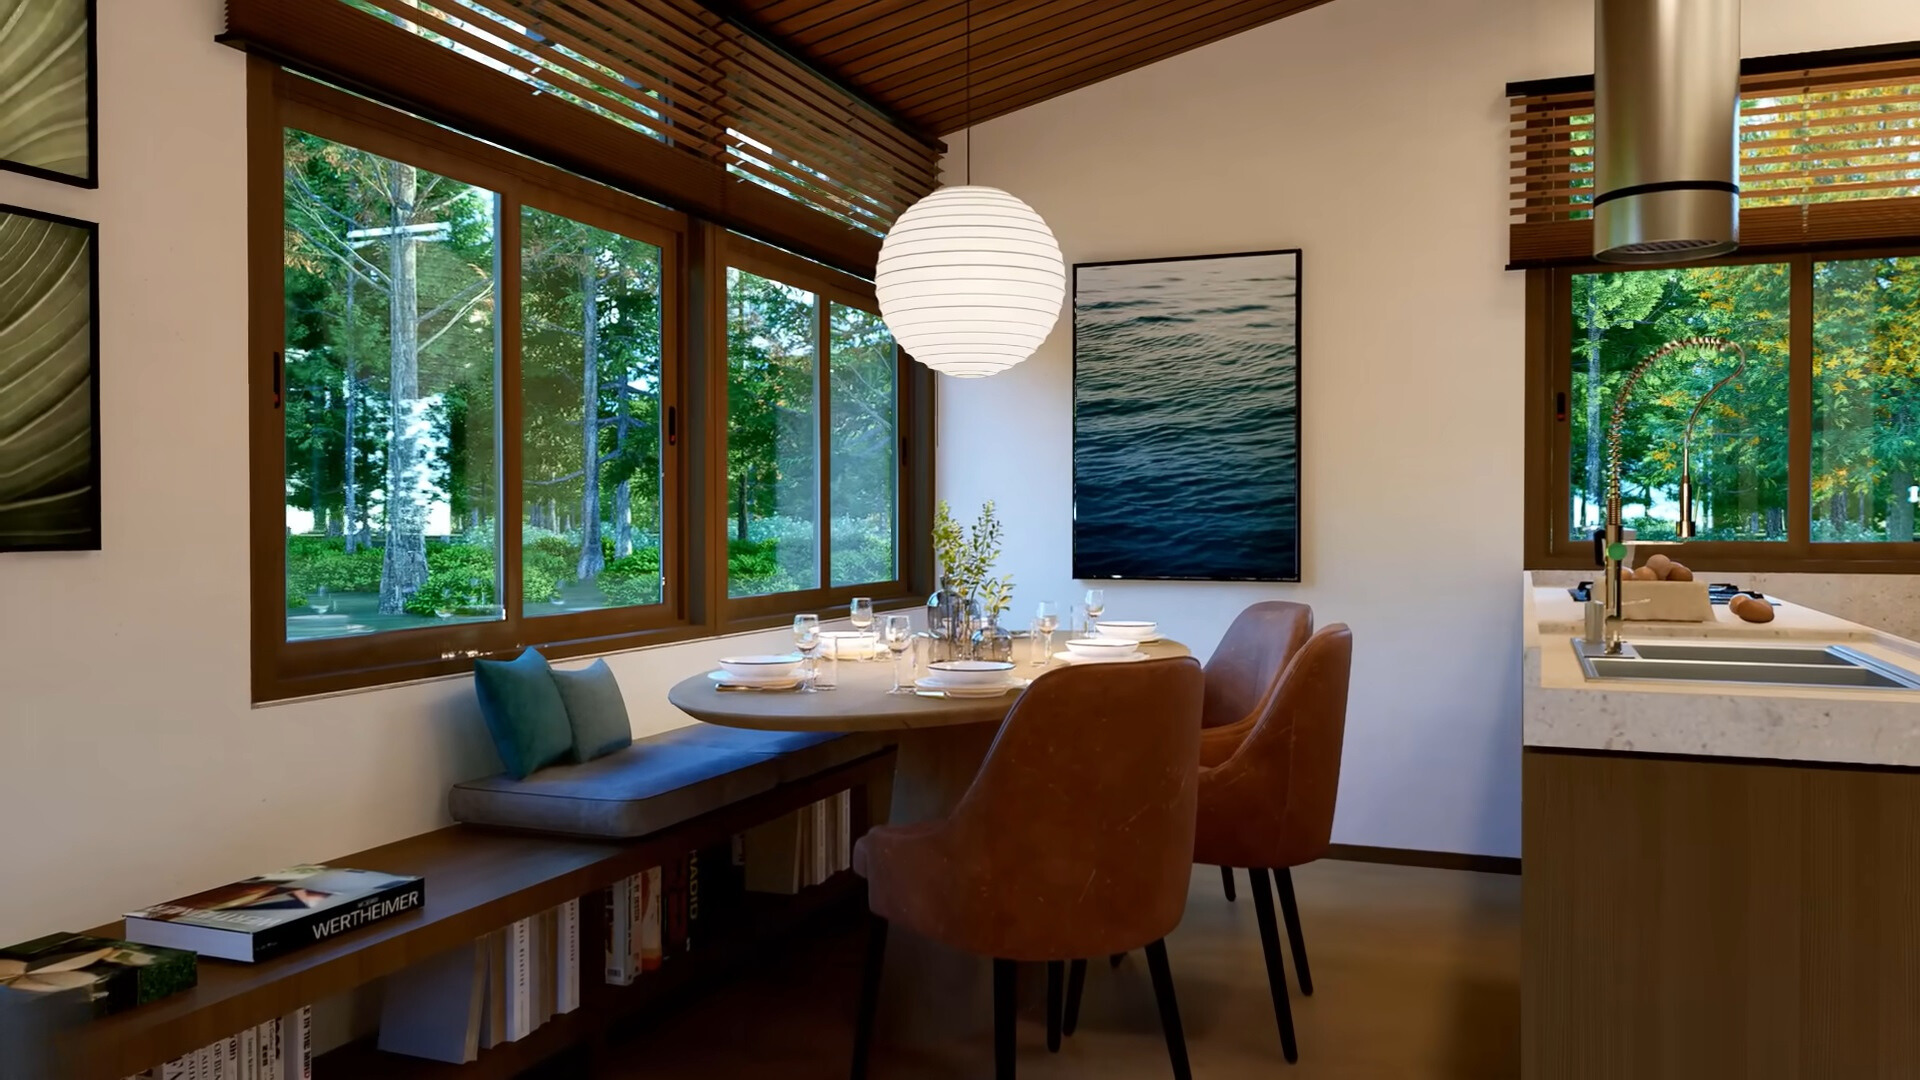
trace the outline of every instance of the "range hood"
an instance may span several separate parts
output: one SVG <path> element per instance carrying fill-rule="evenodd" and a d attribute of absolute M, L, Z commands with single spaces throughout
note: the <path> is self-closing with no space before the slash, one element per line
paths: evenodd
<path fill-rule="evenodd" d="M 1594 249 L 1597 260 L 1624 263 L 1667 263 L 1722 255 L 1738 247 L 1737 123 L 1740 58 L 1740 0 L 1596 0 Z"/>

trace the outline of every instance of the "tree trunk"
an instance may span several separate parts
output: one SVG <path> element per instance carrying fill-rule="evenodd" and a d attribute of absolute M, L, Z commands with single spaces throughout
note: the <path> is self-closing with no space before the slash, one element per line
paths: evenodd
<path fill-rule="evenodd" d="M 416 168 L 396 162 L 390 164 L 390 233 L 388 241 L 390 364 L 390 424 L 386 484 L 386 532 L 379 605 L 381 614 L 403 613 L 405 602 L 428 578 L 425 542 L 427 471 L 419 402 L 417 253 L 414 240 L 406 230 L 412 216 L 419 184 Z"/>
<path fill-rule="evenodd" d="M 1847 492 L 1843 489 L 1837 489 L 1831 494 L 1829 511 L 1830 525 L 1834 532 L 1835 539 L 1843 539 L 1844 529 L 1848 521 L 1848 505 Z"/>
<path fill-rule="evenodd" d="M 615 556 L 620 559 L 631 555 L 633 550 L 633 535 L 631 505 L 631 477 L 616 484 L 614 503 Z M 615 430 L 616 456 L 624 459 L 630 420 L 630 383 L 624 372 L 616 388 L 616 419 Z"/>
<path fill-rule="evenodd" d="M 1588 289 L 1587 334 L 1587 367 L 1588 385 L 1586 397 L 1587 444 L 1586 453 L 1586 490 L 1589 502 L 1583 504 L 1582 513 L 1583 521 L 1588 520 L 1585 513 L 1586 507 L 1595 504 L 1605 505 L 1606 493 L 1602 491 L 1601 446 L 1601 335 L 1598 326 L 1598 306 L 1591 284 Z"/>
<path fill-rule="evenodd" d="M 346 279 L 344 369 L 343 389 L 344 395 L 343 507 L 346 553 L 353 553 L 365 544 L 366 538 L 360 524 L 360 511 L 358 503 L 358 482 L 355 459 L 358 391 L 357 380 L 355 306 L 357 275 L 349 272 Z"/>
<path fill-rule="evenodd" d="M 1911 469 L 1896 467 L 1889 471 L 1889 481 L 1891 488 L 1889 493 L 1886 520 L 1886 534 L 1889 541 L 1909 542 L 1914 540 L 1915 506 L 1910 500 L 1911 490 L 1915 483 L 1915 476 Z"/>
<path fill-rule="evenodd" d="M 748 470 L 743 470 L 740 478 L 737 513 L 737 538 L 743 542 L 748 539 L 748 513 L 749 474 Z"/>
<path fill-rule="evenodd" d="M 581 550 L 576 570 L 577 581 L 587 582 L 595 580 L 604 568 L 605 562 L 601 539 L 599 432 L 598 305 L 598 279 L 590 266 L 582 275 L 583 311 L 582 443 L 583 447 L 583 488 L 581 502 Z"/>

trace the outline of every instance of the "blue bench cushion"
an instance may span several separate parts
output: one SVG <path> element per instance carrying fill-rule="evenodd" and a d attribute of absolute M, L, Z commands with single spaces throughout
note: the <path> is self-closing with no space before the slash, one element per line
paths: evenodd
<path fill-rule="evenodd" d="M 551 766 L 519 780 L 505 773 L 454 785 L 449 797 L 449 814 L 462 823 L 600 838 L 629 838 L 650 834 L 768 790 L 781 783 L 805 778 L 859 757 L 868 749 L 864 740 L 831 732 L 760 732 L 697 724 L 640 739 L 626 748 L 585 763 Z"/>

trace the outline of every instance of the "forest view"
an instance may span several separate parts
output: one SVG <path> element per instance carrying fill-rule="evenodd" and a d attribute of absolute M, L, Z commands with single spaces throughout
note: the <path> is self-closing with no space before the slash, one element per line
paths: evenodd
<path fill-rule="evenodd" d="M 662 603 L 662 316 L 662 259 L 657 246 L 530 206 L 511 207 L 494 193 L 320 137 L 289 129 L 285 136 L 285 296 L 284 390 L 288 637 L 295 640 L 502 617 L 503 575 L 517 571 L 527 616 Z M 816 302 L 811 293 L 735 271 L 729 275 L 730 588 L 736 596 L 788 591 L 817 585 Z M 894 577 L 894 349 L 878 317 L 833 303 L 829 331 L 834 584 L 866 583 Z M 507 568 L 499 544 L 498 365 L 505 320 L 516 320 L 521 344 L 521 565 Z M 498 276 L 518 266 L 520 311 L 500 311 Z M 514 260 L 498 249 L 502 213 L 517 213 L 521 247 Z"/>
<path fill-rule="evenodd" d="M 1605 523 L 1606 433 L 1614 396 L 1630 369 L 1664 343 L 1683 336 L 1713 334 L 1735 341 L 1748 351 L 1747 372 L 1724 388 L 1701 413 L 1694 439 L 1695 518 L 1700 539 L 1785 541 L 1787 535 L 1790 386 L 1790 267 L 1785 263 L 1580 274 L 1572 278 L 1570 511 L 1571 535 L 1578 540 Z M 1912 540 L 1920 453 L 1920 258 L 1893 257 L 1813 263 L 1812 538 L 1815 542 Z M 1645 539 L 1675 538 L 1682 434 L 1689 410 L 1738 363 L 1733 354 L 1697 349 L 1677 354 L 1642 377 L 1628 405 L 1621 444 L 1623 517 Z"/>

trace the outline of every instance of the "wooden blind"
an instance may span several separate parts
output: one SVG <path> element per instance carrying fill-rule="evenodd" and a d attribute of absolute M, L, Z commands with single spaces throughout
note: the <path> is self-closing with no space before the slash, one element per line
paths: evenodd
<path fill-rule="evenodd" d="M 229 0 L 225 41 L 493 141 L 863 275 L 871 275 L 881 238 L 901 211 L 937 185 L 940 143 L 906 128 L 781 51 L 693 0 Z"/>
<path fill-rule="evenodd" d="M 1857 52 L 1750 60 L 1743 65 L 1738 135 L 1742 249 L 1783 250 L 1814 246 L 1920 240 L 1920 54 L 1887 60 L 1885 53 L 1908 51 L 1903 47 L 1870 50 L 1881 58 L 1855 62 Z M 1590 77 L 1511 86 L 1512 216 L 1509 263 L 1521 267 L 1590 260 L 1594 97 Z M 1836 62 L 1822 64 L 1803 63 L 1823 58 Z"/>

